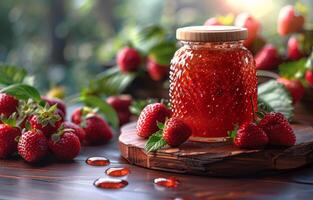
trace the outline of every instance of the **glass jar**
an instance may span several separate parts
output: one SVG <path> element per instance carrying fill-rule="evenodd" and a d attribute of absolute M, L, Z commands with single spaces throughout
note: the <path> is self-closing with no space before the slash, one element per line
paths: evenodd
<path fill-rule="evenodd" d="M 178 29 L 176 35 L 177 39 L 181 42 L 182 46 L 175 54 L 171 62 L 170 75 L 170 101 L 174 117 L 178 117 L 184 120 L 192 129 L 192 135 L 191 140 L 200 141 L 223 141 L 228 136 L 228 132 L 234 129 L 235 125 L 239 125 L 247 121 L 252 121 L 253 117 L 253 108 L 256 109 L 257 105 L 257 82 L 255 64 L 252 54 L 243 46 L 243 41 L 247 35 L 247 29 L 230 26 L 198 26 L 194 27 L 187 27 Z"/>

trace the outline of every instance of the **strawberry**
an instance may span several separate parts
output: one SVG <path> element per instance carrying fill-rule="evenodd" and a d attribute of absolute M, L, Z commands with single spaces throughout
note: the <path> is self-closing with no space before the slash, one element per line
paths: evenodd
<path fill-rule="evenodd" d="M 120 95 L 118 96 L 111 96 L 106 99 L 107 103 L 111 105 L 115 110 L 117 113 L 119 120 L 119 124 L 120 126 L 128 122 L 129 122 L 131 115 L 129 108 L 132 102 L 132 97 L 129 95 Z"/>
<path fill-rule="evenodd" d="M 217 19 L 219 18 L 213 17 L 208 19 L 207 19 L 204 24 L 204 26 L 211 26 L 220 25 L 224 25 Z"/>
<path fill-rule="evenodd" d="M 313 70 L 308 70 L 307 72 L 306 70 L 305 77 L 305 78 L 309 85 L 313 87 Z"/>
<path fill-rule="evenodd" d="M 171 116 L 171 112 L 164 104 L 158 103 L 154 103 L 146 106 L 142 111 L 138 119 L 136 128 L 137 130 L 137 135 L 144 138 L 148 138 L 150 136 L 158 130 L 157 122 L 164 123 L 166 119 L 170 117 Z"/>
<path fill-rule="evenodd" d="M 51 106 L 55 105 L 56 104 L 58 109 L 62 111 L 64 116 L 66 116 L 66 107 L 65 102 L 60 99 L 56 98 L 49 97 L 43 96 L 42 95 L 42 100 L 43 100 Z"/>
<path fill-rule="evenodd" d="M 292 60 L 297 60 L 303 57 L 303 53 L 301 51 L 300 44 L 296 37 L 294 36 L 293 36 L 289 38 L 287 46 L 287 59 Z"/>
<path fill-rule="evenodd" d="M 72 131 L 79 139 L 81 143 L 84 141 L 86 133 L 85 133 L 84 129 L 79 126 L 78 125 L 71 122 L 62 122 L 64 123 L 60 126 L 62 127 L 62 126 L 66 129 L 72 129 Z"/>
<path fill-rule="evenodd" d="M 140 67 L 141 61 L 141 57 L 139 53 L 136 49 L 127 47 L 125 47 L 118 52 L 116 61 L 118 65 L 121 72 L 131 72 L 138 71 L 136 70 Z"/>
<path fill-rule="evenodd" d="M 148 152 L 155 151 L 167 145 L 171 146 L 172 147 L 176 147 L 187 141 L 190 136 L 191 136 L 192 132 L 191 128 L 182 120 L 178 118 L 173 117 L 166 121 L 165 124 L 158 122 L 158 126 L 159 130 L 150 136 L 148 140 L 145 145 L 145 150 Z"/>
<path fill-rule="evenodd" d="M 268 137 L 264 131 L 254 123 L 250 122 L 251 123 L 244 123 L 240 126 L 238 130 L 232 131 L 230 134 L 231 137 L 234 138 L 234 143 L 237 147 L 244 148 L 259 148 L 264 146 L 268 144 Z"/>
<path fill-rule="evenodd" d="M 305 93 L 305 89 L 301 82 L 299 80 L 293 79 L 295 80 L 291 80 L 281 77 L 277 79 L 277 83 L 278 82 L 282 84 L 283 84 L 290 93 L 293 99 L 293 103 L 295 104 L 295 103 L 299 102 L 304 95 Z"/>
<path fill-rule="evenodd" d="M 271 113 L 266 114 L 265 116 L 259 123 L 260 128 L 262 128 L 269 138 L 269 144 L 276 145 L 290 146 L 294 145 L 296 141 L 296 137 L 288 121 L 284 116 L 284 114 L 271 112 Z"/>
<path fill-rule="evenodd" d="M 17 139 L 21 134 L 21 132 L 19 128 L 12 126 L 8 124 L 0 124 L 0 158 L 6 158 L 10 156 L 14 153 L 17 152 Z"/>
<path fill-rule="evenodd" d="M 14 97 L 10 95 L 4 93 L 0 93 L 0 115 L 5 115 L 3 116 L 7 118 L 15 112 L 17 112 L 17 108 L 19 104 L 19 101 Z"/>
<path fill-rule="evenodd" d="M 257 69 L 268 70 L 277 68 L 280 63 L 280 58 L 279 54 L 277 50 L 273 45 L 269 44 L 267 44 L 257 53 L 255 57 L 256 67 Z"/>
<path fill-rule="evenodd" d="M 235 26 L 247 28 L 248 33 L 248 37 L 247 38 L 244 42 L 244 44 L 246 47 L 250 47 L 253 42 L 256 38 L 261 27 L 260 22 L 251 15 L 247 13 L 242 13 L 238 15 L 235 20 Z"/>
<path fill-rule="evenodd" d="M 82 126 L 86 134 L 85 139 L 88 144 L 93 145 L 97 145 L 102 144 L 109 141 L 113 136 L 111 130 L 109 126 L 105 121 L 105 120 L 98 115 L 97 114 L 91 113 L 92 114 L 87 114 L 84 123 L 83 121 L 81 126 Z"/>
<path fill-rule="evenodd" d="M 112 106 L 116 111 L 124 111 L 129 110 L 129 106 L 131 105 L 132 101 L 132 97 L 129 95 L 120 95 L 118 96 L 111 96 L 106 99 L 106 102 Z"/>
<path fill-rule="evenodd" d="M 21 157 L 26 161 L 32 163 L 38 162 L 48 155 L 48 143 L 46 138 L 44 134 L 39 130 L 33 129 L 22 134 L 22 135 L 19 140 L 18 145 L 18 152 Z"/>
<path fill-rule="evenodd" d="M 71 116 L 71 121 L 74 123 L 79 125 L 81 122 L 84 108 L 82 107 L 78 107 L 80 108 L 76 108 L 73 112 Z"/>
<path fill-rule="evenodd" d="M 29 121 L 31 128 L 40 130 L 43 134 L 47 136 L 47 137 L 54 133 L 56 133 L 58 128 L 59 128 L 63 121 L 63 120 L 62 116 L 58 113 L 58 110 L 56 105 L 54 105 L 50 107 L 47 105 L 44 107 L 39 107 L 36 111 L 34 115 L 30 116 Z"/>
<path fill-rule="evenodd" d="M 295 8 L 291 5 L 285 5 L 279 12 L 278 20 L 277 23 L 277 29 L 278 33 L 282 36 L 284 36 L 290 33 L 297 32 L 301 30 L 304 24 L 304 20 L 305 21 L 303 16 L 296 13 Z"/>
<path fill-rule="evenodd" d="M 96 113 L 96 110 L 88 107 L 78 107 L 80 108 L 76 108 L 73 112 L 71 116 L 71 121 L 76 124 L 79 125 L 82 123 L 84 117 L 88 114 L 92 113 Z"/>
<path fill-rule="evenodd" d="M 174 147 L 176 147 L 180 145 L 186 141 L 190 137 L 192 132 L 190 127 L 180 119 L 176 118 L 170 118 L 165 124 L 165 126 L 163 130 L 163 138 L 169 146 Z"/>
<path fill-rule="evenodd" d="M 80 151 L 81 145 L 78 137 L 74 133 L 71 129 L 65 129 L 61 130 L 57 133 L 53 134 L 49 140 L 48 139 L 48 144 L 49 148 L 53 154 L 58 160 L 67 161 L 73 160 L 79 153 Z"/>
<path fill-rule="evenodd" d="M 161 65 L 157 63 L 153 60 L 152 59 L 148 59 L 147 67 L 147 71 L 151 79 L 155 81 L 159 81 L 167 77 L 169 70 L 169 66 L 165 65 Z"/>

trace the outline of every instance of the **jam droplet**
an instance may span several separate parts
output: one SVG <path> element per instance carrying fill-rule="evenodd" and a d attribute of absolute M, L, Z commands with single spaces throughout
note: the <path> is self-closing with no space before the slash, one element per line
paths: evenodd
<path fill-rule="evenodd" d="M 95 186 L 99 188 L 106 189 L 120 189 L 126 187 L 128 184 L 129 183 L 125 180 L 118 179 L 106 178 L 100 178 L 96 180 L 95 179 L 94 186 Z"/>
<path fill-rule="evenodd" d="M 154 184 L 156 184 L 158 186 L 169 188 L 176 188 L 178 186 L 179 182 L 176 178 L 172 177 L 168 178 L 158 178 L 154 179 Z"/>
<path fill-rule="evenodd" d="M 117 168 L 108 168 L 105 173 L 110 176 L 117 177 L 125 176 L 129 174 L 130 173 L 130 169 L 128 168 L 121 168 L 115 167 Z"/>
<path fill-rule="evenodd" d="M 104 157 L 90 157 L 88 158 L 87 158 L 86 162 L 88 165 L 95 166 L 106 166 L 110 164 L 110 160 Z"/>

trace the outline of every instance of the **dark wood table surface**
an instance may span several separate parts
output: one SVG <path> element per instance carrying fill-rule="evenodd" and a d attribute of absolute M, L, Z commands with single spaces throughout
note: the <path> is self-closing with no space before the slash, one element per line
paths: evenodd
<path fill-rule="evenodd" d="M 309 166 L 301 169 L 285 172 L 278 174 L 261 174 L 249 177 L 225 178 L 184 175 L 151 170 L 130 165 L 121 157 L 118 148 L 116 135 L 115 140 L 108 144 L 96 147 L 84 147 L 79 157 L 76 158 L 74 162 L 68 163 L 51 163 L 40 166 L 32 166 L 20 160 L 0 160 L 0 199 L 28 199 L 32 200 L 43 199 L 121 199 L 134 200 L 145 199 L 149 200 L 158 199 L 257 199 L 282 199 L 286 200 L 297 199 L 313 199 L 313 166 Z M 131 174 L 124 178 L 129 182 L 128 186 L 119 190 L 107 190 L 99 189 L 93 186 L 94 180 L 100 177 L 106 177 L 105 170 L 109 167 L 120 167 L 125 165 L 131 169 Z M 177 188 L 167 189 L 161 189 L 154 186 L 152 179 L 162 177 L 170 177 L 171 176 L 175 177 L 181 182 Z M 313 110 L 298 106 L 296 116 L 296 121 L 313 125 Z M 95 167 L 85 164 L 85 159 L 90 156 L 104 156 L 110 159 L 111 163 L 110 166 L 102 167 Z"/>

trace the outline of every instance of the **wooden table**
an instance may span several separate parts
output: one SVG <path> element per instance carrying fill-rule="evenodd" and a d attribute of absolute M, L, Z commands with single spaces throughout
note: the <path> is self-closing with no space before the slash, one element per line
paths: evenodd
<path fill-rule="evenodd" d="M 29 199 L 33 200 L 42 199 L 107 199 L 139 200 L 167 199 L 259 199 L 312 199 L 313 193 L 313 167 L 308 167 L 295 171 L 284 172 L 280 174 L 257 175 L 252 177 L 228 178 L 203 177 L 199 176 L 183 175 L 150 170 L 134 166 L 128 165 L 126 161 L 120 157 L 117 145 L 117 134 L 115 140 L 109 144 L 96 147 L 84 147 L 79 157 L 73 163 L 52 163 L 41 166 L 31 166 L 20 160 L 0 160 L 0 199 Z M 105 177 L 104 171 L 109 167 L 128 166 L 131 170 L 131 174 L 125 178 L 130 184 L 123 189 L 117 190 L 102 190 L 93 186 L 93 181 L 100 177 Z M 177 188 L 167 189 L 161 189 L 154 186 L 153 179 L 160 177 L 169 177 L 174 176 L 179 179 L 180 184 Z M 105 156 L 111 160 L 111 165 L 106 167 L 93 167 L 85 164 L 85 159 L 90 156 Z M 309 122 L 312 126 L 312 114 L 307 115 L 302 112 L 296 115 L 297 121 Z"/>

